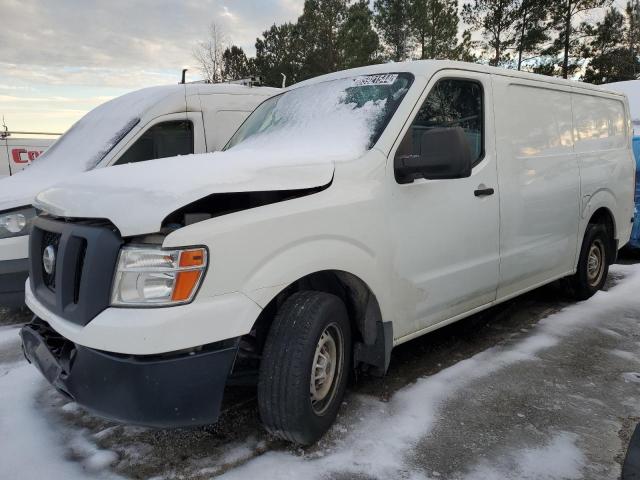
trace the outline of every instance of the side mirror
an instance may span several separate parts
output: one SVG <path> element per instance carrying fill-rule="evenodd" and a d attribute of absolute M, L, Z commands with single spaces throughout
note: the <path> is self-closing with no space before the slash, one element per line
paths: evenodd
<path fill-rule="evenodd" d="M 436 128 L 425 131 L 420 135 L 418 144 L 409 150 L 412 151 L 418 150 L 421 154 L 402 154 L 407 148 L 399 148 L 394 160 L 395 177 L 398 183 L 412 183 L 416 178 L 435 179 L 453 179 L 470 177 L 472 168 L 472 154 L 463 129 L 459 127 L 452 128 Z M 410 129 L 404 141 L 413 141 L 413 133 Z M 419 145 L 419 149 L 414 147 Z"/>

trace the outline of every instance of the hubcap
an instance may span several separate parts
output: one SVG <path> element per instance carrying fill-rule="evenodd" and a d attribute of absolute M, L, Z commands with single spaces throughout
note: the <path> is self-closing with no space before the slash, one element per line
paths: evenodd
<path fill-rule="evenodd" d="M 342 374 L 343 353 L 343 343 L 341 331 L 336 324 L 329 324 L 321 334 L 317 344 L 311 370 L 310 387 L 310 396 L 312 408 L 316 414 L 321 415 L 326 411 L 335 395 L 335 390 Z"/>
<path fill-rule="evenodd" d="M 590 248 L 587 259 L 587 278 L 590 286 L 595 287 L 600 283 L 604 271 L 605 259 L 605 253 L 604 246 L 600 240 L 595 240 Z"/>

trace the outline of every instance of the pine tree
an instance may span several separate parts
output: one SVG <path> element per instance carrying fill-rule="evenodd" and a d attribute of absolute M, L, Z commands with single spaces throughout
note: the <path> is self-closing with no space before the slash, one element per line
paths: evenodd
<path fill-rule="evenodd" d="M 494 52 L 489 62 L 493 66 L 499 65 L 509 58 L 507 52 L 515 44 L 517 36 L 515 29 L 518 18 L 520 5 L 518 0 L 476 0 L 463 6 L 462 15 L 463 20 L 474 30 L 482 32 L 482 45 L 486 51 Z"/>
<path fill-rule="evenodd" d="M 353 68 L 361 66 L 374 64 L 379 62 L 379 57 L 380 41 L 378 35 L 373 28 L 373 15 L 368 5 L 368 0 L 358 0 L 347 8 L 345 19 L 339 30 L 337 39 L 340 60 L 339 63 L 341 69 Z"/>
<path fill-rule="evenodd" d="M 410 22 L 411 32 L 420 47 L 420 59 L 457 59 L 460 55 L 457 43 L 458 23 L 458 0 L 410 0 Z"/>
<path fill-rule="evenodd" d="M 255 45 L 256 51 L 256 56 L 254 61 L 256 74 L 261 77 L 263 84 L 276 87 L 281 87 L 283 79 L 282 75 L 286 75 L 286 80 L 289 85 L 299 80 L 302 64 L 302 57 L 300 46 L 302 42 L 297 26 L 292 23 L 285 23 L 281 25 L 274 25 L 268 30 L 264 32 L 262 38 L 258 38 Z"/>
<path fill-rule="evenodd" d="M 640 0 L 632 0 L 627 2 L 625 10 L 625 14 L 627 18 L 628 26 L 626 37 L 626 44 L 629 51 L 629 60 L 634 64 L 634 77 L 635 79 L 640 72 L 640 70 L 636 69 L 634 59 L 637 59 L 640 53 Z"/>
<path fill-rule="evenodd" d="M 550 10 L 553 28 L 558 35 L 550 49 L 547 50 L 546 54 L 559 55 L 561 59 L 561 74 L 563 78 L 569 78 L 567 77 L 580 66 L 578 58 L 582 49 L 581 47 L 580 38 L 583 33 L 580 26 L 574 26 L 574 22 L 581 14 L 597 8 L 606 7 L 612 3 L 612 0 L 554 0 L 550 6 Z"/>
<path fill-rule="evenodd" d="M 583 25 L 583 30 L 590 39 L 583 48 L 583 56 L 589 60 L 582 79 L 587 82 L 596 84 L 635 79 L 640 64 L 637 57 L 628 43 L 630 37 L 631 29 L 635 22 L 634 17 L 627 17 L 617 9 L 612 7 L 606 12 L 605 17 L 594 25 Z"/>
<path fill-rule="evenodd" d="M 296 23 L 302 42 L 301 46 L 305 60 L 300 75 L 300 80 L 313 77 L 338 70 L 339 60 L 338 34 L 341 26 L 344 21 L 347 9 L 346 0 L 305 0 L 303 12 Z"/>
<path fill-rule="evenodd" d="M 389 52 L 389 58 L 394 61 L 402 61 L 406 59 L 409 53 L 411 33 L 409 24 L 410 16 L 410 0 L 374 0 L 374 18 L 375 24 Z"/>
<path fill-rule="evenodd" d="M 468 62 L 477 62 L 478 58 L 473 51 L 474 47 L 474 43 L 472 40 L 471 31 L 467 29 L 462 32 L 462 40 L 457 47 L 457 60 Z"/>
<path fill-rule="evenodd" d="M 525 54 L 538 53 L 541 51 L 541 45 L 550 39 L 547 33 L 549 10 L 550 4 L 555 0 L 521 0 L 518 11 L 517 19 L 515 27 L 517 38 L 515 43 L 517 54 L 517 70 L 521 70 Z"/>
<path fill-rule="evenodd" d="M 244 51 L 242 48 L 235 45 L 231 45 L 233 46 L 226 48 L 222 55 L 222 77 L 224 81 L 230 81 L 237 80 L 248 77 L 251 73 L 250 68 L 250 64 Z"/>

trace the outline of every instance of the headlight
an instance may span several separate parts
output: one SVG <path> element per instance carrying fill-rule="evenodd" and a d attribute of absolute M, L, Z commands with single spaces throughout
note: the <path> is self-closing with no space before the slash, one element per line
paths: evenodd
<path fill-rule="evenodd" d="M 32 221 L 36 214 L 35 208 L 28 207 L 0 213 L 0 239 L 5 238 L 27 235 L 30 233 Z"/>
<path fill-rule="evenodd" d="M 199 248 L 166 250 L 150 247 L 123 247 L 119 254 L 118 263 L 113 287 L 111 303 L 114 306 L 162 306 L 182 304 L 191 301 L 197 290 L 203 277 L 207 264 L 207 252 L 205 248 Z"/>

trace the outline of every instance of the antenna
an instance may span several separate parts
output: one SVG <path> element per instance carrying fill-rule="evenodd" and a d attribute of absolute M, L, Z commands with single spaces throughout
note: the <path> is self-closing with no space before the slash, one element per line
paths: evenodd
<path fill-rule="evenodd" d="M 3 129 L 4 130 L 0 131 L 0 139 L 5 139 L 10 136 L 10 133 L 6 124 L 5 121 L 4 114 L 2 117 L 2 125 Z"/>
<path fill-rule="evenodd" d="M 184 84 L 185 84 L 186 76 L 186 72 L 189 70 L 185 68 L 183 68 L 182 71 L 181 82 L 179 83 Z"/>
<path fill-rule="evenodd" d="M 282 88 L 285 88 L 286 87 L 286 83 L 287 77 L 284 73 L 281 73 L 282 77 L 283 77 L 282 82 Z"/>

